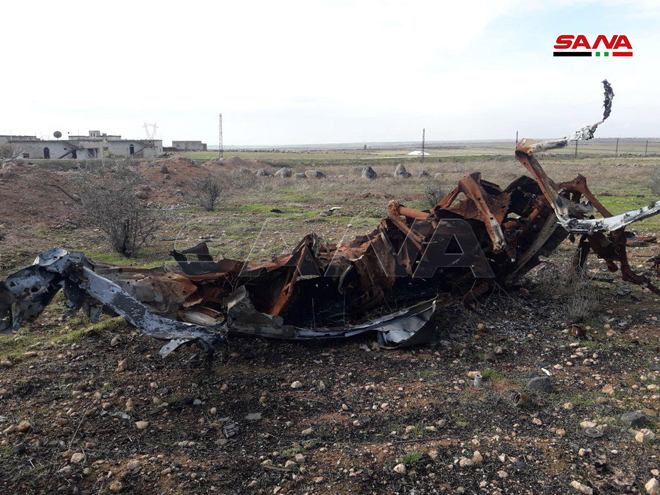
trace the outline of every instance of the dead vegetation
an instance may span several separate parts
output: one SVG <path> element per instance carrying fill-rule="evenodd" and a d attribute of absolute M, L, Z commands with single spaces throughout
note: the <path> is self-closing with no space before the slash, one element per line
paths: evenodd
<path fill-rule="evenodd" d="M 18 146 L 10 144 L 4 144 L 0 146 L 0 168 L 15 161 L 23 155 L 23 149 Z"/>
<path fill-rule="evenodd" d="M 152 239 L 161 226 L 162 218 L 156 212 L 145 205 L 139 196 L 146 199 L 146 190 L 136 191 L 142 184 L 142 178 L 128 167 L 124 162 L 110 162 L 104 169 L 82 173 L 76 192 L 83 217 L 93 227 L 98 229 L 104 233 L 107 241 L 114 251 L 128 258 L 133 256 Z"/>
<path fill-rule="evenodd" d="M 210 212 L 214 211 L 218 203 L 222 197 L 223 188 L 219 178 L 210 176 L 207 176 L 193 181 L 192 185 L 193 191 L 193 198 L 205 211 Z"/>

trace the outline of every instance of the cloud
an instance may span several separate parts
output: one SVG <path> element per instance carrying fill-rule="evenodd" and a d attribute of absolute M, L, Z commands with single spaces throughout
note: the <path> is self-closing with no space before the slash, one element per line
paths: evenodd
<path fill-rule="evenodd" d="M 523 120 L 518 109 L 552 115 L 552 119 L 541 119 L 534 130 L 544 135 L 562 126 L 561 118 L 578 119 L 601 77 L 617 78 L 618 87 L 634 92 L 630 107 L 638 105 L 657 70 L 657 36 L 654 30 L 637 30 L 634 19 L 621 20 L 621 27 L 630 31 L 636 57 L 626 62 L 607 60 L 610 66 L 551 60 L 549 45 L 564 28 L 560 22 L 577 9 L 592 8 L 601 15 L 621 12 L 623 2 L 610 0 L 604 5 L 589 1 L 469 1 L 457 2 L 378 0 L 305 1 L 299 0 L 240 2 L 222 0 L 203 2 L 117 2 L 102 4 L 70 2 L 65 6 L 51 2 L 9 3 L 4 9 L 8 19 L 30 19 L 29 33 L 22 22 L 8 23 L 0 34 L 0 43 L 13 47 L 9 54 L 14 73 L 4 78 L 0 104 L 3 109 L 0 131 L 51 133 L 54 127 L 71 129 L 98 128 L 127 135 L 141 135 L 142 121 L 158 121 L 165 139 L 196 138 L 215 142 L 217 112 L 226 113 L 225 141 L 237 144 L 330 141 L 406 139 L 426 124 L 433 139 L 508 137 L 515 118 Z M 630 18 L 655 16 L 660 10 L 652 1 L 624 5 Z M 556 109 L 564 104 L 569 109 L 560 116 Z"/>

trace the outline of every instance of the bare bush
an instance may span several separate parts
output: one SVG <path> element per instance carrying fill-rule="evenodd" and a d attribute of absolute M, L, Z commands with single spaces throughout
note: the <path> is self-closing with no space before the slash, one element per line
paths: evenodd
<path fill-rule="evenodd" d="M 650 188 L 652 192 L 656 197 L 660 197 L 660 167 L 656 167 L 653 172 L 651 178 L 650 184 Z"/>
<path fill-rule="evenodd" d="M 141 181 L 141 177 L 130 170 L 124 163 L 110 162 L 105 170 L 95 173 L 83 172 L 81 182 L 77 192 L 80 207 L 84 216 L 92 227 L 97 228 L 105 234 L 108 242 L 115 251 L 126 257 L 132 257 L 153 238 L 155 233 L 161 226 L 161 222 L 153 210 L 149 209 L 138 200 L 134 191 Z"/>
<path fill-rule="evenodd" d="M 222 183 L 218 178 L 211 176 L 207 176 L 196 180 L 192 183 L 193 189 L 193 196 L 196 202 L 206 211 L 214 211 L 217 204 L 221 198 L 223 190 Z"/>
<path fill-rule="evenodd" d="M 559 263 L 548 261 L 533 270 L 529 275 L 536 282 L 538 292 L 548 299 L 559 299 L 563 304 L 564 317 L 568 323 L 580 323 L 592 316 L 599 310 L 600 306 L 599 294 L 593 280 L 588 274 L 586 269 L 577 270 L 573 268 L 572 263 Z"/>
<path fill-rule="evenodd" d="M 7 143 L 0 146 L 0 166 L 6 165 L 15 161 L 23 155 L 23 149 L 15 145 Z"/>
<path fill-rule="evenodd" d="M 424 192 L 428 204 L 430 208 L 435 207 L 440 200 L 445 196 L 442 186 L 438 184 L 434 184 L 427 186 Z"/>

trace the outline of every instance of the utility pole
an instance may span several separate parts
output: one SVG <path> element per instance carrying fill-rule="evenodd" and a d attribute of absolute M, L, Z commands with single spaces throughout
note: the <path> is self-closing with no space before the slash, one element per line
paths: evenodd
<path fill-rule="evenodd" d="M 576 140 L 575 143 L 575 156 L 577 159 L 578 151 L 578 142 L 580 141 Z"/>
<path fill-rule="evenodd" d="M 645 152 L 645 156 L 647 156 L 648 146 L 648 140 L 646 140 Z"/>
<path fill-rule="evenodd" d="M 615 156 L 619 157 L 618 156 L 619 139 L 620 138 L 616 138 L 616 145 Z"/>
<path fill-rule="evenodd" d="M 219 116 L 219 159 L 223 159 L 224 155 L 223 142 L 223 136 L 222 117 L 222 113 L 220 113 Z"/>
<path fill-rule="evenodd" d="M 517 148 L 518 140 L 518 131 L 516 131 L 516 136 L 515 140 L 516 146 Z"/>
<path fill-rule="evenodd" d="M 424 163 L 425 155 L 425 128 L 423 129 L 422 144 L 422 163 Z"/>

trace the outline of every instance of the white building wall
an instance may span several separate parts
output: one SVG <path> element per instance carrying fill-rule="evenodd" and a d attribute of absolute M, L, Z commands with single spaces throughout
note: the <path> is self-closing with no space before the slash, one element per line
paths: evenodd
<path fill-rule="evenodd" d="M 64 155 L 64 159 L 74 159 L 73 155 L 68 152 L 76 148 L 85 148 L 76 150 L 76 159 L 101 158 L 101 154 L 104 144 L 102 140 L 83 140 L 70 142 L 63 140 L 32 141 L 11 141 L 11 143 L 29 155 L 27 159 L 44 159 L 44 149 L 48 148 L 50 155 L 50 159 L 58 159 Z M 145 158 L 154 158 L 163 155 L 162 140 L 115 140 L 106 142 L 107 151 L 112 156 L 131 157 L 130 148 L 132 144 L 136 157 Z"/>

